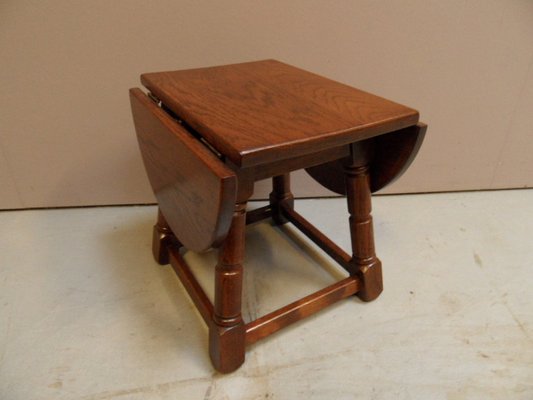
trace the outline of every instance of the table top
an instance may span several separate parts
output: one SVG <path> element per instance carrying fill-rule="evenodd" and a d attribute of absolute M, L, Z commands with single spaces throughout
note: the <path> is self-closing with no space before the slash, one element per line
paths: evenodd
<path fill-rule="evenodd" d="M 141 76 L 142 84 L 157 97 L 180 118 L 201 135 L 216 149 L 239 167 L 248 167 L 313 153 L 329 148 L 343 145 L 417 124 L 419 116 L 416 110 L 275 60 L 264 60 L 253 62 L 178 71 L 148 73 Z"/>

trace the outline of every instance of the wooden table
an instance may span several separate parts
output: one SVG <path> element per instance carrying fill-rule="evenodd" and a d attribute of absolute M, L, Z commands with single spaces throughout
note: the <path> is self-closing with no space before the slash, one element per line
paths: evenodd
<path fill-rule="evenodd" d="M 355 294 L 365 301 L 374 300 L 382 291 L 381 263 L 375 255 L 371 211 L 371 192 L 381 189 L 402 174 L 412 161 L 422 143 L 426 128 L 419 120 L 418 112 L 405 106 L 274 60 L 252 62 L 188 70 L 142 74 L 141 81 L 150 92 L 147 96 L 139 89 L 130 89 L 131 104 L 139 143 L 146 169 L 159 206 L 158 220 L 154 228 L 153 253 L 159 263 L 172 265 L 209 327 L 210 354 L 214 367 L 221 372 L 232 372 L 244 362 L 245 347 L 341 299 Z M 241 303 L 245 225 L 271 217 L 276 224 L 292 223 L 349 272 L 349 277 L 254 321 L 245 323 L 241 316 Z M 294 197 L 290 190 L 290 172 L 303 168 L 323 186 L 347 197 L 352 248 L 352 255 L 347 254 L 294 210 Z M 215 270 L 215 299 L 212 305 L 182 257 L 179 249 L 201 251 L 219 247 L 219 260 Z M 253 192 L 255 181 L 273 177 L 273 188 L 268 206 L 246 213 L 246 204 Z"/>

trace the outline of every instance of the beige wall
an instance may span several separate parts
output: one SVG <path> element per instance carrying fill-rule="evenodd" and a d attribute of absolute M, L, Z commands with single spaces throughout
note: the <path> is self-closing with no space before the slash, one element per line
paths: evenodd
<path fill-rule="evenodd" d="M 411 170 L 388 192 L 414 192 L 521 187 L 533 185 L 533 2 L 529 0 L 428 1 L 424 0 L 400 1 L 79 1 L 68 0 L 42 1 L 0 0 L 0 208 L 9 208 L 138 203 L 153 201 L 137 148 L 128 104 L 127 89 L 137 85 L 140 72 L 188 68 L 266 58 L 277 58 L 420 109 L 423 120 L 429 124 L 428 138 Z M 297 177 L 297 195 L 325 193 L 303 175 Z"/>

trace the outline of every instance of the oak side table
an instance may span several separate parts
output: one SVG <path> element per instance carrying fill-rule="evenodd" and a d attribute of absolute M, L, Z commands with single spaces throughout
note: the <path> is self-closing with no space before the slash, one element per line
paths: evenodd
<path fill-rule="evenodd" d="M 224 373 L 235 371 L 245 360 L 245 347 L 344 298 L 355 295 L 364 301 L 374 300 L 382 292 L 382 267 L 375 253 L 371 212 L 371 193 L 384 187 L 403 173 L 418 152 L 426 130 L 416 110 L 274 60 L 254 62 L 178 71 L 142 74 L 141 79 L 149 94 L 135 88 L 130 90 L 131 105 L 139 144 L 148 176 L 159 205 L 158 219 L 153 231 L 153 255 L 160 264 L 171 264 L 209 327 L 209 353 L 215 369 Z M 253 321 L 244 322 L 241 313 L 241 303 L 245 225 L 271 217 L 275 224 L 292 223 L 349 273 L 349 277 Z M 294 196 L 290 190 L 290 171 L 304 169 L 323 186 L 347 197 L 352 255 L 345 252 L 294 210 Z M 180 253 L 180 247 L 197 252 L 218 247 L 218 263 L 214 269 L 215 281 L 214 305 L 208 298 Z M 272 177 L 273 187 L 268 206 L 247 212 L 246 204 L 254 189 L 254 182 Z"/>

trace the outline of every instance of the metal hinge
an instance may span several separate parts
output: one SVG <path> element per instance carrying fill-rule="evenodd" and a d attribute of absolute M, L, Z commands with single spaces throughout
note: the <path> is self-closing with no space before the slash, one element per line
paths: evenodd
<path fill-rule="evenodd" d="M 218 159 L 224 160 L 224 156 L 211 145 L 206 139 L 193 129 L 187 123 L 181 119 L 169 108 L 162 103 L 162 101 L 149 91 L 147 94 L 150 99 L 159 107 L 169 115 L 170 117 L 184 128 L 194 137 L 198 140 L 215 155 Z"/>
<path fill-rule="evenodd" d="M 154 95 L 150 92 L 148 92 L 147 95 L 149 98 L 159 106 L 161 106 L 161 100 L 159 99 Z"/>

